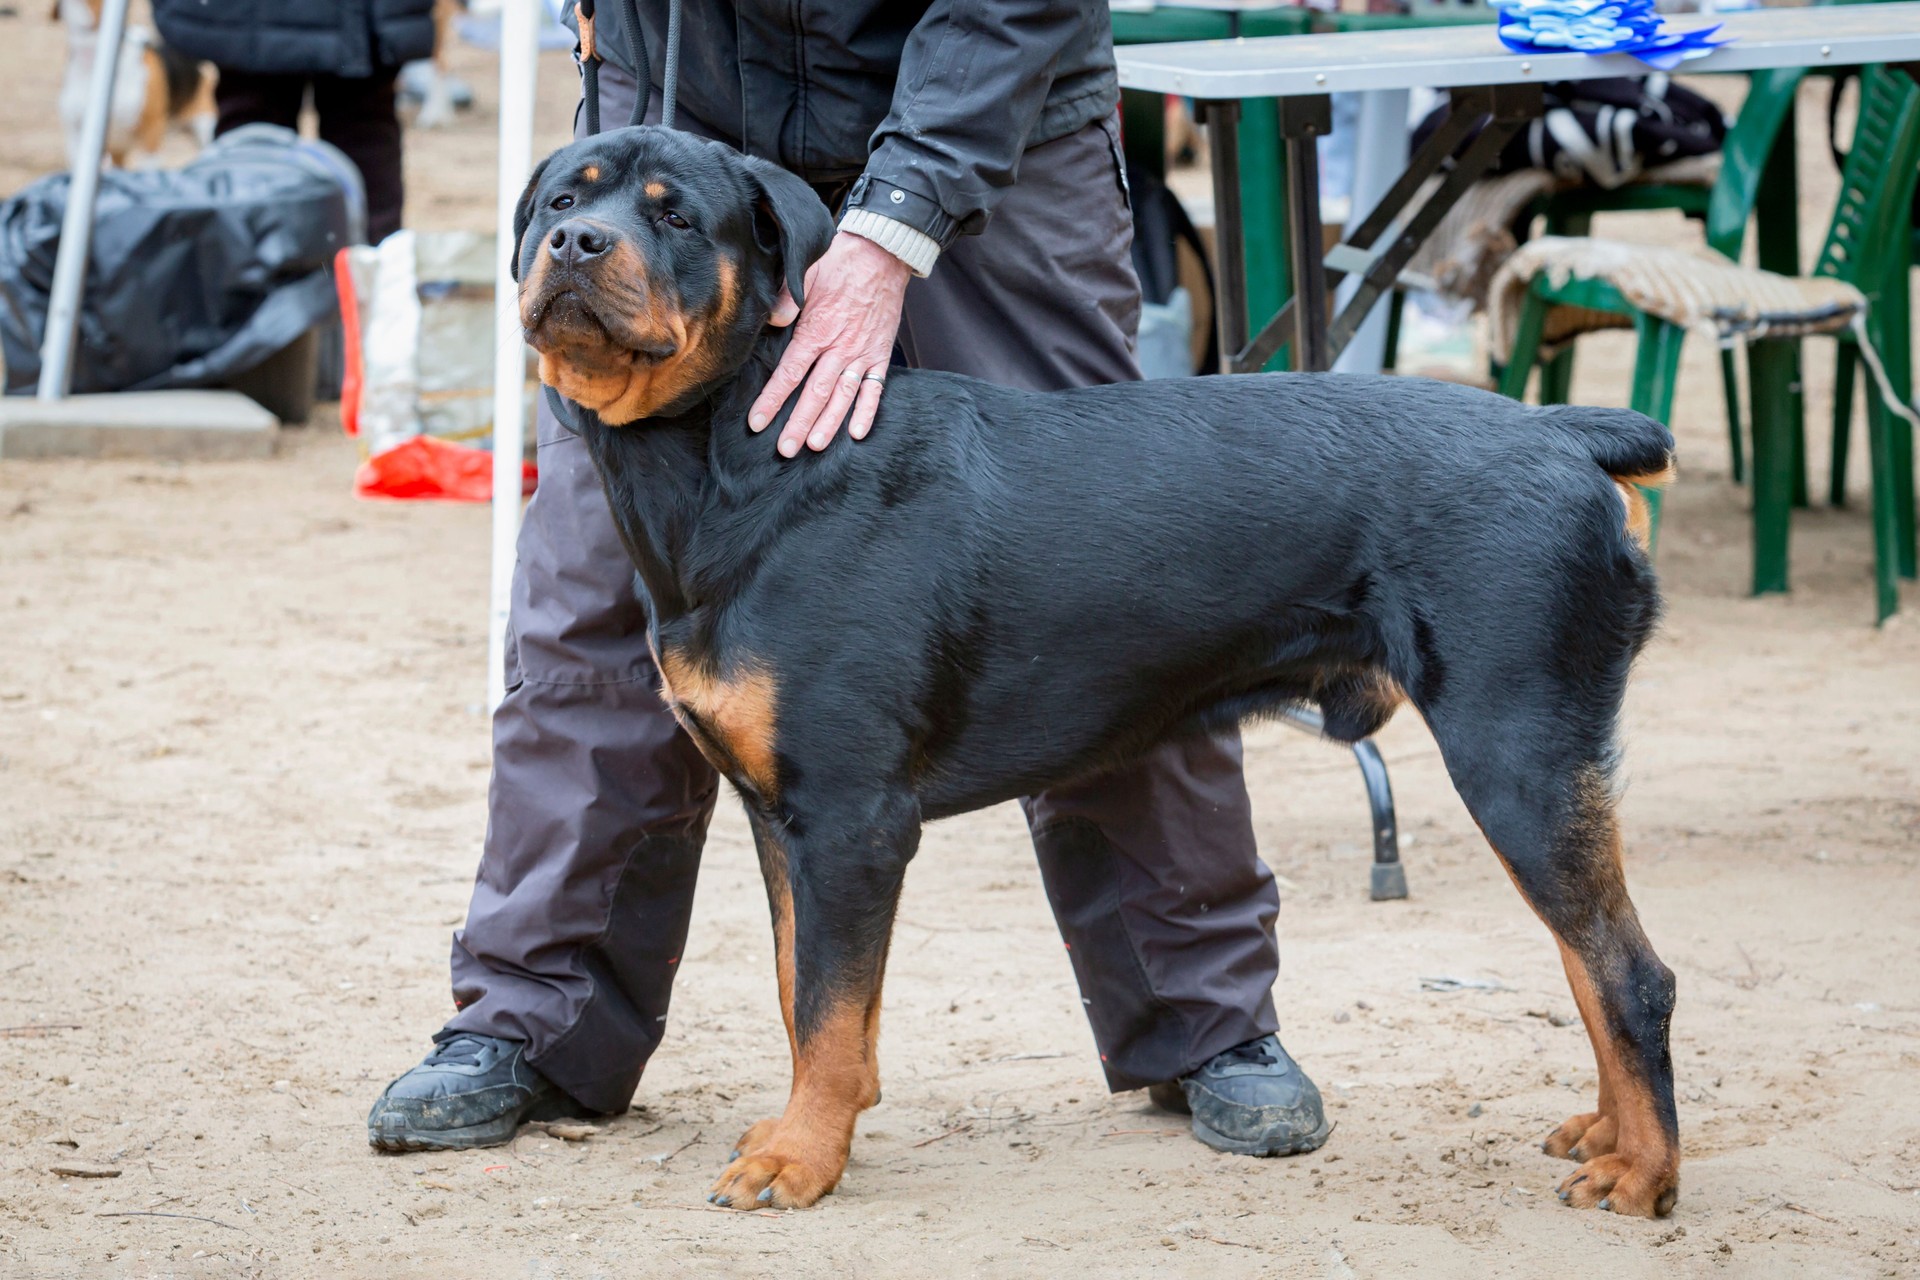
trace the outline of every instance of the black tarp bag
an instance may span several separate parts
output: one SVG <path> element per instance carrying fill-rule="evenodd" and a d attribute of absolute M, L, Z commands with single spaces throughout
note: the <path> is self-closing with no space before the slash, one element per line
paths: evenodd
<path fill-rule="evenodd" d="M 338 150 L 273 126 L 250 126 L 225 135 L 181 170 L 110 171 L 102 175 L 80 312 L 72 385 L 75 393 L 213 386 L 256 367 L 338 313 L 330 266 L 335 252 L 363 236 L 365 200 L 358 173 Z M 34 388 L 68 186 L 68 174 L 44 178 L 0 204 L 0 354 L 4 355 L 6 392 L 24 392 Z"/>

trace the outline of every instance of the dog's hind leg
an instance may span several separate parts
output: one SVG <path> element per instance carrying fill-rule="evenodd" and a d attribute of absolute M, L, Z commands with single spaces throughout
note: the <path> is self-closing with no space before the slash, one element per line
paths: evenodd
<path fill-rule="evenodd" d="M 1597 1109 L 1567 1121 L 1545 1143 L 1546 1151 L 1583 1161 L 1558 1187 L 1562 1200 L 1577 1207 L 1597 1206 L 1638 1216 L 1665 1216 L 1677 1197 L 1679 1150 L 1668 1035 L 1675 995 L 1674 977 L 1653 952 L 1626 891 L 1615 803 L 1599 753 L 1581 750 L 1566 724 L 1587 719 L 1574 709 L 1560 708 L 1539 716 L 1462 716 L 1456 713 L 1428 714 L 1456 785 L 1522 894 L 1556 937 L 1573 994 L 1594 1048 L 1599 1080 Z"/>
<path fill-rule="evenodd" d="M 877 1044 L 884 967 L 904 869 L 918 844 L 918 806 L 908 794 L 857 805 L 859 819 L 830 819 L 814 812 L 786 824 L 760 814 L 753 821 L 773 919 L 779 996 L 793 1060 L 793 1083 L 784 1114 L 755 1124 L 739 1140 L 731 1163 L 710 1191 L 713 1202 L 742 1209 L 807 1207 L 835 1188 L 844 1171 L 857 1115 L 880 1099 Z"/>

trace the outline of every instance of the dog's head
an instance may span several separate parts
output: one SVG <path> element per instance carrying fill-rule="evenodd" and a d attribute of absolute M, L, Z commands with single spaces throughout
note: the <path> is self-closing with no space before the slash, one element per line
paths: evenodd
<path fill-rule="evenodd" d="M 538 165 L 516 209 L 514 270 L 525 337 L 538 353 L 541 380 L 612 426 L 682 409 L 741 365 L 770 321 L 783 283 L 800 303 L 806 269 L 827 249 L 834 227 L 825 205 L 804 181 L 776 166 L 681 132 L 642 126 L 615 130 L 570 144 Z"/>

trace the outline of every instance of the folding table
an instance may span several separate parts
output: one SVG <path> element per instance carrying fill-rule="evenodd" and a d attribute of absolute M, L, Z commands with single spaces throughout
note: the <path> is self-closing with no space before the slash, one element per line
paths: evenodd
<path fill-rule="evenodd" d="M 1324 35 L 1297 35 L 1123 47 L 1116 51 L 1122 87 L 1195 98 L 1209 135 L 1218 255 L 1216 300 L 1224 370 L 1257 371 L 1289 343 L 1294 369 L 1326 371 L 1453 202 L 1490 168 L 1506 141 L 1542 112 L 1542 83 L 1644 74 L 1647 66 L 1626 55 L 1515 54 L 1500 44 L 1491 26 L 1471 25 Z M 1687 73 L 1740 72 L 1783 66 L 1831 67 L 1920 61 L 1920 3 L 1907 2 L 1750 11 L 1672 19 L 1677 30 L 1718 24 L 1731 43 L 1683 66 Z M 1449 120 L 1425 142 L 1375 207 L 1347 230 L 1342 243 L 1323 251 L 1315 139 L 1330 129 L 1329 93 L 1398 89 L 1445 88 L 1452 98 Z M 1248 307 L 1247 236 L 1241 198 L 1239 129 L 1243 99 L 1278 99 L 1286 181 L 1286 256 L 1294 296 L 1256 326 Z M 1480 133 L 1428 197 L 1415 203 L 1425 184 L 1477 126 Z M 1350 274 L 1360 283 L 1336 314 L 1328 305 L 1328 290 Z"/>

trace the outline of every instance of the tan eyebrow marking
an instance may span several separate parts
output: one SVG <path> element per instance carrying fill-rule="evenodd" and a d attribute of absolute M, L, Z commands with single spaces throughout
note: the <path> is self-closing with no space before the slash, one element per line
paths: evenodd
<path fill-rule="evenodd" d="M 585 181 L 590 182 L 598 181 L 601 175 L 601 171 L 598 165 L 593 164 L 589 164 L 582 169 L 581 176 Z"/>
<path fill-rule="evenodd" d="M 647 183 L 644 188 L 645 193 L 649 198 L 658 199 L 665 196 L 667 189 L 663 183 L 656 180 Z"/>

